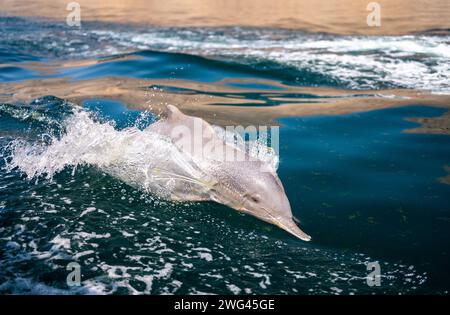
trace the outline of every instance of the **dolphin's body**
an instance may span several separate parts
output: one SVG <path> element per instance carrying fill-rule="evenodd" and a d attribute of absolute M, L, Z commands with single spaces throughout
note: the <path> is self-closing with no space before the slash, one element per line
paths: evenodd
<path fill-rule="evenodd" d="M 312 239 L 294 223 L 290 205 L 281 182 L 277 175 L 276 170 L 267 163 L 252 158 L 245 152 L 223 140 L 212 126 L 201 118 L 186 115 L 170 104 L 167 108 L 166 118 L 162 119 L 148 127 L 148 131 L 166 137 L 176 145 L 183 153 L 191 158 L 193 163 L 173 170 L 173 163 L 169 173 L 164 167 L 152 169 L 154 179 L 172 177 L 172 185 L 168 199 L 182 201 L 214 201 L 228 206 L 234 209 L 254 216 L 266 222 L 276 225 L 306 242 Z M 177 160 L 176 155 L 169 158 Z"/>

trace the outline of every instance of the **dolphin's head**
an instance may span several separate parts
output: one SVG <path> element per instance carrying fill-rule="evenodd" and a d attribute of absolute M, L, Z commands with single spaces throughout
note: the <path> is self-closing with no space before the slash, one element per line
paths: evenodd
<path fill-rule="evenodd" d="M 311 237 L 301 230 L 294 222 L 289 201 L 287 197 L 282 184 L 275 171 L 275 170 L 262 166 L 260 162 L 240 162 L 238 166 L 231 166 L 223 173 L 215 188 L 215 200 L 244 213 L 252 215 L 264 221 L 275 225 L 305 241 L 309 241 Z"/>

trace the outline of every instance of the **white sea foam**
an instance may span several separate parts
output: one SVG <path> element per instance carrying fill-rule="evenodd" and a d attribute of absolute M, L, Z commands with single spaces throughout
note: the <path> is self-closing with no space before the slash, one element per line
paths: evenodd
<path fill-rule="evenodd" d="M 21 49 L 29 49 L 33 55 L 45 54 L 46 59 L 49 55 L 59 58 L 63 56 L 71 59 L 118 55 L 122 53 L 138 50 L 153 50 L 167 52 L 189 53 L 214 58 L 222 58 L 252 64 L 256 61 L 268 61 L 326 77 L 335 80 L 339 86 L 344 85 L 351 88 L 366 89 L 380 88 L 385 86 L 424 89 L 439 93 L 450 93 L 449 75 L 450 71 L 450 37 L 447 32 L 443 35 L 420 34 L 401 36 L 347 36 L 307 33 L 295 30 L 244 28 L 167 28 L 132 27 L 134 28 L 116 26 L 105 28 L 98 25 L 86 25 L 80 30 L 63 30 L 55 32 L 53 24 L 50 30 L 46 28 L 36 31 L 35 24 L 24 21 L 23 27 L 33 27 L 33 32 L 15 31 L 2 32 L 4 42 L 15 48 L 19 44 Z"/>
<path fill-rule="evenodd" d="M 158 30 L 143 33 L 103 31 L 91 31 L 105 41 L 114 41 L 120 46 L 129 49 L 152 49 L 166 51 L 189 53 L 214 57 L 227 57 L 242 62 L 249 58 L 249 64 L 255 60 L 276 62 L 286 66 L 330 76 L 352 88 L 377 88 L 382 84 L 390 86 L 430 90 L 437 93 L 450 93 L 450 83 L 448 79 L 450 75 L 450 36 L 444 36 L 365 36 L 324 36 L 300 34 L 279 34 L 275 31 L 240 30 L 248 35 L 243 38 L 237 38 L 233 32 L 214 32 L 207 30 L 165 32 Z"/>

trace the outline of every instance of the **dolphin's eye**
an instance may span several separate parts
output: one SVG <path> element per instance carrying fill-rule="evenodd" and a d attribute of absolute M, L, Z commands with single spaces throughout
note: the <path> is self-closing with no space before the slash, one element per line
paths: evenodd
<path fill-rule="evenodd" d="M 258 195 L 252 195 L 250 198 L 253 202 L 258 203 L 260 202 L 260 196 Z"/>

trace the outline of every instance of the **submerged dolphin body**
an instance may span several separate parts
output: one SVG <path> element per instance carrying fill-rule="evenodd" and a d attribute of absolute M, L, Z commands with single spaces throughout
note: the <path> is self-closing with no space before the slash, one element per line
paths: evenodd
<path fill-rule="evenodd" d="M 183 201 L 214 201 L 228 206 L 234 209 L 254 216 L 266 222 L 276 225 L 304 241 L 308 241 L 312 238 L 305 233 L 294 223 L 290 205 L 281 182 L 276 173 L 275 169 L 265 162 L 249 158 L 247 153 L 223 140 L 212 126 L 201 118 L 185 115 L 176 106 L 168 105 L 166 112 L 167 117 L 149 126 L 148 130 L 168 138 L 183 152 L 191 158 L 194 163 L 188 166 L 190 171 L 181 173 L 171 170 L 170 175 L 176 180 L 167 199 Z M 167 174 L 166 170 L 155 170 Z M 170 159 L 177 159 L 176 156 Z"/>

